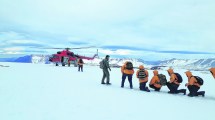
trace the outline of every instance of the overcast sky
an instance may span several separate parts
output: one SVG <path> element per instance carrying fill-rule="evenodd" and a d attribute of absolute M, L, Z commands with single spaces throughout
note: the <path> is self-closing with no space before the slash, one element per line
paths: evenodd
<path fill-rule="evenodd" d="M 87 55 L 93 55 L 98 47 L 99 53 L 102 56 L 109 54 L 114 57 L 129 57 L 142 58 L 148 60 L 156 60 L 174 58 L 208 58 L 215 57 L 215 26 L 214 21 L 215 23 L 215 1 L 213 0 L 32 0 L 20 0 L 16 1 L 12 0 L 0 0 L 0 50 L 1 54 L 49 54 L 57 52 L 54 50 L 38 49 L 44 47 L 78 47 L 95 46 L 97 47 L 85 50 L 74 50 L 75 53 Z"/>

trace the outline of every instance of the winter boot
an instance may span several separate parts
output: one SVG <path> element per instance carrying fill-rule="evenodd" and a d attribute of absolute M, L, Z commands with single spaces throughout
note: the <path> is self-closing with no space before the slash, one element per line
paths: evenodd
<path fill-rule="evenodd" d="M 201 91 L 196 94 L 198 95 L 202 95 L 203 98 L 205 95 L 205 91 Z"/>
<path fill-rule="evenodd" d="M 181 88 L 180 93 L 184 93 L 182 94 L 186 95 L 186 89 L 182 89 Z"/>
<path fill-rule="evenodd" d="M 196 94 L 192 92 L 191 91 L 188 95 L 189 97 L 193 97 L 197 95 L 198 94 Z"/>
<path fill-rule="evenodd" d="M 193 97 L 193 95 L 189 93 L 187 96 L 192 97 Z"/>
<path fill-rule="evenodd" d="M 205 91 L 202 91 L 202 97 L 205 97 Z"/>
<path fill-rule="evenodd" d="M 110 85 L 112 84 L 108 82 L 107 84 L 106 82 L 106 85 Z"/>
<path fill-rule="evenodd" d="M 151 91 L 147 88 L 149 87 L 145 87 L 146 91 L 149 92 Z"/>
<path fill-rule="evenodd" d="M 124 88 L 124 84 L 121 84 L 121 88 Z"/>
<path fill-rule="evenodd" d="M 130 84 L 130 89 L 133 89 L 133 86 L 131 81 Z"/>
<path fill-rule="evenodd" d="M 158 92 L 159 92 L 161 88 L 155 88 L 155 91 Z"/>
<path fill-rule="evenodd" d="M 174 92 L 172 91 L 168 91 L 169 94 L 174 94 Z"/>

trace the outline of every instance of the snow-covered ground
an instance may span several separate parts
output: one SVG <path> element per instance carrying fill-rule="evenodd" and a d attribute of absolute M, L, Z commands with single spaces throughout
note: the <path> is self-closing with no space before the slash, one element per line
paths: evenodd
<path fill-rule="evenodd" d="M 102 70 L 97 66 L 84 66 L 84 72 L 78 72 L 77 67 L 65 67 L 59 66 L 57 67 L 51 64 L 41 64 L 19 63 L 8 63 L 2 62 L 0 65 L 11 67 L 0 67 L 0 120 L 159 120 L 157 119 L 166 120 L 212 120 L 215 116 L 214 107 L 215 109 L 215 81 L 208 71 L 193 71 L 193 75 L 198 75 L 203 78 L 205 82 L 203 87 L 200 89 L 206 91 L 206 97 L 195 97 L 191 98 L 180 94 L 177 95 L 167 94 L 168 89 L 165 85 L 160 92 L 149 92 L 149 93 L 138 90 L 139 85 L 138 80 L 134 75 L 133 78 L 134 89 L 129 89 L 127 80 L 125 83 L 126 88 L 120 88 L 121 78 L 121 73 L 119 68 L 112 68 L 111 75 L 111 86 L 103 85 L 100 84 L 102 76 Z M 181 73 L 184 80 L 180 88 L 185 88 L 184 84 L 188 81 L 184 73 L 186 71 L 179 69 L 174 71 Z M 149 70 L 149 80 L 153 76 L 152 71 Z M 164 74 L 169 78 L 166 71 L 158 71 Z"/>

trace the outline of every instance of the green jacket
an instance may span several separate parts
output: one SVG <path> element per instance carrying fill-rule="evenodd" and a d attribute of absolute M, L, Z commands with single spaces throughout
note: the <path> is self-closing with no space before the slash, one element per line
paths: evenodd
<path fill-rule="evenodd" d="M 104 65 L 103 69 L 107 69 L 110 68 L 109 63 L 110 62 L 106 59 L 103 59 L 103 63 Z"/>

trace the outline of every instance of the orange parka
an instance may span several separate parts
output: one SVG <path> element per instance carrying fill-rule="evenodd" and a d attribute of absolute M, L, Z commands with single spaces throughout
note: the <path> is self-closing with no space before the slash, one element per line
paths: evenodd
<path fill-rule="evenodd" d="M 174 73 L 173 69 L 169 68 L 171 69 L 168 69 L 167 72 L 168 72 L 170 76 L 170 80 L 169 83 L 174 83 L 180 85 L 179 81 L 178 83 L 177 81 L 177 77 Z"/>
<path fill-rule="evenodd" d="M 211 68 L 209 69 L 215 79 L 215 68 Z"/>
<path fill-rule="evenodd" d="M 158 75 L 158 71 L 156 70 L 153 71 L 154 75 L 151 80 L 150 83 L 150 85 L 154 85 L 156 88 L 160 88 L 163 87 L 159 84 L 157 84 L 161 81 L 160 80 L 157 75 Z"/>
<path fill-rule="evenodd" d="M 148 81 L 148 71 L 146 69 L 144 70 L 146 74 L 146 77 L 143 79 L 139 79 L 139 83 L 143 83 Z M 139 71 L 145 68 L 143 67 L 145 66 L 141 65 L 140 64 L 139 69 L 136 73 L 136 77 L 138 78 Z"/>
<path fill-rule="evenodd" d="M 194 85 L 199 87 L 202 86 L 198 84 L 196 78 L 194 77 L 193 76 L 191 72 L 190 71 L 186 71 L 185 73 L 188 78 L 188 83 L 186 83 L 186 86 L 190 85 Z"/>
<path fill-rule="evenodd" d="M 126 69 L 126 63 L 128 62 L 125 62 L 123 66 L 122 65 L 121 70 L 122 74 L 134 74 L 134 70 L 133 69 L 131 70 Z"/>

